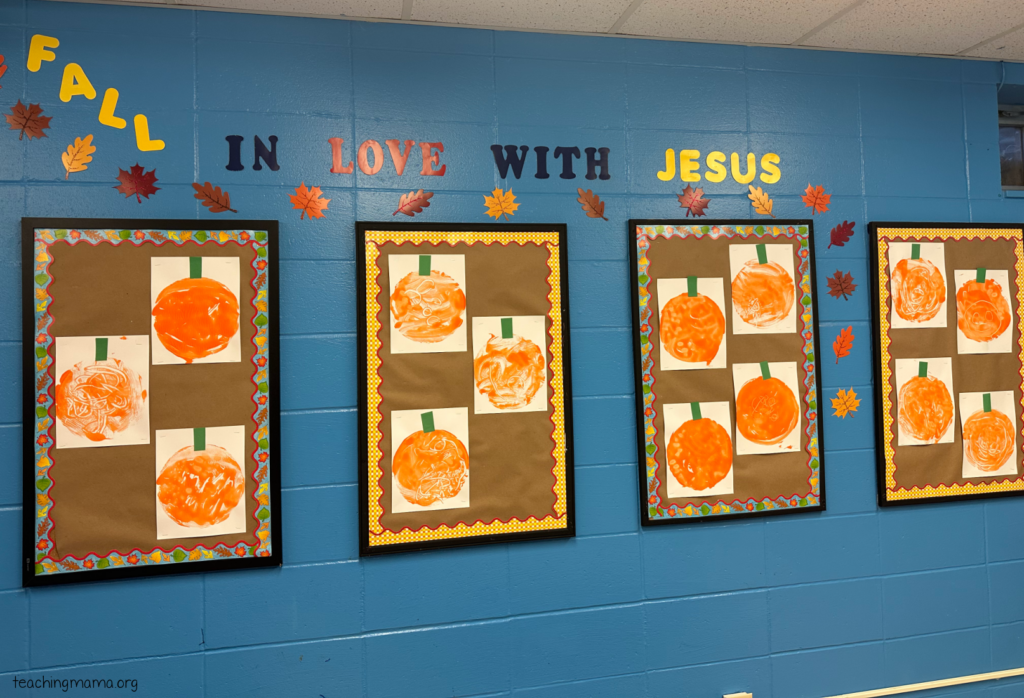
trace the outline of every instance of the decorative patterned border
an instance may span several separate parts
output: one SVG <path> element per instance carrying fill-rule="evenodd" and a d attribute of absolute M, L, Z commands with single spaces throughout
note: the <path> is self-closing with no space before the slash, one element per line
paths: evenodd
<path fill-rule="evenodd" d="M 559 234 L 555 232 L 525 232 L 383 231 L 367 230 L 364 241 L 366 253 L 367 397 L 369 545 L 375 547 L 406 543 L 567 528 L 566 459 L 566 442 L 562 353 L 562 333 Z M 532 516 L 522 520 L 514 517 L 507 521 L 476 521 L 471 524 L 461 522 L 452 527 L 441 523 L 435 530 L 425 526 L 417 530 L 405 528 L 397 532 L 384 528 L 379 521 L 384 512 L 380 502 L 383 492 L 380 481 L 384 474 L 380 464 L 384 456 L 379 443 L 384 438 L 379 426 L 382 420 L 380 386 L 381 350 L 378 293 L 378 278 L 381 271 L 377 263 L 380 245 L 388 242 L 421 244 L 458 243 L 542 245 L 548 249 L 550 319 L 551 363 L 554 412 L 552 422 L 554 492 L 556 496 L 554 507 L 555 515 L 538 519 Z"/>
<path fill-rule="evenodd" d="M 895 438 L 892 411 L 894 406 L 891 394 L 895 391 L 893 372 L 889 366 L 890 357 L 889 287 L 888 242 L 904 240 L 923 241 L 1002 239 L 1015 241 L 1017 300 L 1018 309 L 1017 313 L 1022 383 L 1024 387 L 1024 279 L 1024 233 L 1021 229 L 993 228 L 931 228 L 924 226 L 918 228 L 877 228 L 878 256 L 878 313 L 880 329 L 880 363 L 882 376 L 881 389 L 885 467 L 885 501 L 895 501 L 964 495 L 973 495 L 1024 490 L 1024 475 L 998 482 L 956 484 L 906 488 L 899 487 L 895 478 L 896 466 L 893 442 Z"/>
<path fill-rule="evenodd" d="M 818 449 L 817 393 L 815 371 L 813 307 L 809 255 L 809 230 L 807 226 L 671 226 L 636 226 L 642 381 L 644 406 L 644 431 L 646 456 L 648 513 L 651 520 L 663 520 L 676 517 L 698 518 L 782 509 L 817 507 L 820 501 L 820 483 Z M 799 240 L 801 261 L 799 267 L 802 313 L 805 362 L 804 393 L 806 427 L 805 432 L 809 438 L 808 446 L 809 492 L 805 495 L 795 494 L 774 498 L 722 501 L 711 504 L 704 502 L 699 506 L 663 503 L 658 492 L 659 485 L 655 420 L 656 416 L 653 368 L 653 345 L 650 340 L 652 310 L 650 303 L 647 250 L 651 239 L 678 237 L 743 238 L 767 235 Z"/>
<path fill-rule="evenodd" d="M 266 557 L 271 556 L 270 452 L 269 410 L 264 406 L 270 401 L 267 284 L 269 276 L 267 257 L 267 233 L 263 231 L 110 230 L 46 229 L 34 230 L 34 249 L 35 373 L 36 512 L 36 577 L 84 570 L 171 564 L 212 559 Z M 54 377 L 49 374 L 55 360 L 55 339 L 50 333 L 51 326 L 49 285 L 53 280 L 48 271 L 53 259 L 50 249 L 55 244 L 119 245 L 131 244 L 137 247 L 145 244 L 182 246 L 185 242 L 223 246 L 230 244 L 252 247 L 256 252 L 252 267 L 256 274 L 251 284 L 254 290 L 252 323 L 256 329 L 253 340 L 256 350 L 253 360 L 253 424 L 254 458 L 261 464 L 253 478 L 257 484 L 252 496 L 258 503 L 254 516 L 260 521 L 256 533 L 260 543 L 251 546 L 239 544 L 230 548 L 221 544 L 198 544 L 191 548 L 179 546 L 169 550 L 158 547 L 148 550 L 113 551 L 105 555 L 90 554 L 83 557 L 52 558 L 54 543 L 50 536 L 53 531 L 52 508 L 57 505 L 51 494 L 54 485 L 49 471 L 52 464 L 50 449 L 54 447 L 53 394 Z"/>

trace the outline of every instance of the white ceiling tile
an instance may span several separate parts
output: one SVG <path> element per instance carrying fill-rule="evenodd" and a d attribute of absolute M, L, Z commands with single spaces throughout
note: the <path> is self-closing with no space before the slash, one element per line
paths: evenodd
<path fill-rule="evenodd" d="M 978 47 L 963 55 L 1010 61 L 1024 61 L 1024 27 L 998 39 Z"/>
<path fill-rule="evenodd" d="M 231 10 L 247 10 L 259 12 L 271 12 L 285 14 L 304 14 L 334 16 L 401 19 L 402 0 L 169 0 L 179 5 Z"/>
<path fill-rule="evenodd" d="M 606 32 L 630 4 L 632 0 L 414 0 L 411 19 L 419 21 L 526 29 L 538 29 L 577 32 Z"/>
<path fill-rule="evenodd" d="M 867 0 L 801 43 L 809 46 L 889 52 L 953 55 L 1024 22 L 1024 1 L 995 2 L 990 0 Z"/>
<path fill-rule="evenodd" d="M 703 0 L 645 0 L 618 31 L 625 34 L 671 38 L 744 43 L 785 44 L 791 43 L 850 4 L 851 0 L 720 0 L 714 3 Z"/>

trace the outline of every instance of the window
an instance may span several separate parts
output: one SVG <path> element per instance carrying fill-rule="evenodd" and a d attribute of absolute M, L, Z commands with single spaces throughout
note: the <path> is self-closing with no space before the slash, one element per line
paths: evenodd
<path fill-rule="evenodd" d="M 1001 167 L 1002 189 L 1024 190 L 1024 106 L 999 105 L 999 147 Z"/>

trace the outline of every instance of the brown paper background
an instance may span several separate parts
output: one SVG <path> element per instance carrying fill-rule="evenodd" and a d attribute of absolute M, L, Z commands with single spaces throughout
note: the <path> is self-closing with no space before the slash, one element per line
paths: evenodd
<path fill-rule="evenodd" d="M 892 377 L 887 388 L 893 405 L 892 443 L 894 447 L 895 477 L 898 488 L 959 483 L 982 483 L 1010 479 L 1010 475 L 982 478 L 963 478 L 962 473 L 963 442 L 959 396 L 960 392 L 1013 391 L 1017 408 L 1016 423 L 1017 462 L 1016 473 L 1020 475 L 1022 414 L 1020 405 L 1021 387 L 1018 320 L 1020 311 L 1017 296 L 1015 241 L 1010 240 L 948 240 L 944 241 L 945 271 L 947 283 L 946 328 L 909 328 L 888 330 L 891 340 L 889 365 Z M 954 439 L 953 443 L 922 446 L 897 446 L 895 359 L 900 358 L 952 358 L 953 398 L 956 412 L 953 425 Z M 957 315 L 954 270 L 979 268 L 1008 271 L 1013 319 L 1008 331 L 1012 331 L 1012 353 L 957 355 Z M 899 237 L 896 242 L 932 242 L 925 237 L 917 238 Z M 886 315 L 891 323 L 892 304 L 891 293 Z"/>
<path fill-rule="evenodd" d="M 550 318 L 548 249 L 541 245 L 465 243 L 422 244 L 389 242 L 380 246 L 377 298 L 379 304 L 381 375 L 381 485 L 383 490 L 381 526 L 392 531 L 465 523 L 555 515 L 553 448 L 551 346 L 544 347 L 548 369 L 548 411 L 476 415 L 474 409 L 472 317 L 486 316 L 544 315 L 550 333 Z M 391 411 L 396 410 L 449 408 L 468 407 L 469 438 L 470 504 L 467 508 L 391 514 Z M 465 254 L 467 308 L 465 318 L 468 351 L 462 352 L 390 354 L 389 254 Z"/>
<path fill-rule="evenodd" d="M 257 542 L 253 475 L 258 467 L 252 453 L 253 373 L 253 270 L 254 249 L 250 246 L 186 243 L 181 246 L 142 244 L 68 244 L 58 241 L 50 247 L 52 256 L 50 293 L 53 337 L 95 335 L 99 336 L 150 335 L 150 258 L 158 256 L 240 257 L 240 300 L 241 363 L 149 366 L 150 444 L 93 448 L 51 449 L 53 539 L 57 557 L 141 550 L 188 548 L 222 542 L 230 547 L 242 541 L 251 546 Z M 247 530 L 245 534 L 156 540 L 156 473 L 155 430 L 244 425 L 247 448 L 245 467 Z"/>
<path fill-rule="evenodd" d="M 652 354 L 655 358 L 653 369 L 657 435 L 658 493 L 662 500 L 680 505 L 739 501 L 806 495 L 811 493 L 806 410 L 806 395 L 802 327 L 799 303 L 803 293 L 797 288 L 797 332 L 782 334 L 733 335 L 729 246 L 735 244 L 790 244 L 793 250 L 793 267 L 796 274 L 800 266 L 799 241 L 767 235 L 733 239 L 656 237 L 651 240 L 648 252 L 651 300 Z M 671 435 L 666 434 L 662 404 L 723 401 L 730 404 L 731 436 L 735 443 L 735 401 L 732 373 L 733 363 L 757 363 L 762 361 L 795 362 L 801 392 L 798 398 L 801 410 L 801 449 L 792 453 L 757 455 L 734 455 L 733 493 L 701 498 L 668 498 L 667 491 L 666 445 Z M 725 295 L 726 348 L 727 368 L 662 372 L 657 356 L 660 349 L 660 302 L 657 291 L 657 279 L 662 278 L 683 278 L 689 276 L 722 278 Z"/>

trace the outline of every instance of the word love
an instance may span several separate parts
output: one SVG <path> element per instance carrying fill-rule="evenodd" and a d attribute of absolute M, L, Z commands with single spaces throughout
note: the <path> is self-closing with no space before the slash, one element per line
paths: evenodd
<path fill-rule="evenodd" d="M 97 93 L 81 66 L 75 63 L 67 63 L 64 68 L 59 95 L 62 102 L 70 102 L 74 96 L 83 96 L 89 100 L 95 99 Z M 39 72 L 43 61 L 50 62 L 56 60 L 56 54 L 50 50 L 58 47 L 60 42 L 56 38 L 38 34 L 32 36 L 27 57 L 27 69 L 32 72 Z M 100 109 L 98 119 L 101 124 L 118 129 L 125 129 L 127 122 L 115 114 L 119 93 L 113 87 L 106 89 Z M 144 114 L 137 114 L 134 118 L 134 126 L 137 146 L 140 151 L 161 151 L 165 146 L 163 141 L 150 138 L 148 120 Z"/>
<path fill-rule="evenodd" d="M 729 173 L 737 183 L 746 184 L 752 182 L 757 174 L 756 157 L 754 153 L 746 153 L 745 171 L 741 168 L 740 155 L 734 151 L 731 155 L 729 171 L 725 168 L 726 154 L 717 150 L 708 154 L 705 161 L 706 169 L 703 176 L 706 180 L 715 183 L 724 181 Z M 679 179 L 685 182 L 701 182 L 701 175 L 698 171 L 701 166 L 699 160 L 701 153 L 696 150 L 680 150 L 678 154 L 679 166 Z M 772 184 L 780 181 L 781 171 L 777 166 L 780 162 L 779 155 L 772 153 L 767 153 L 760 158 L 760 180 L 765 183 Z M 676 175 L 676 151 L 668 148 L 665 152 L 665 169 L 656 174 L 661 181 L 672 181 Z"/>

